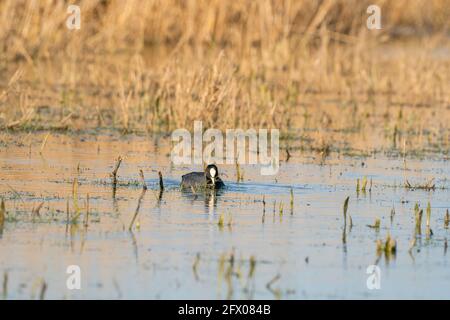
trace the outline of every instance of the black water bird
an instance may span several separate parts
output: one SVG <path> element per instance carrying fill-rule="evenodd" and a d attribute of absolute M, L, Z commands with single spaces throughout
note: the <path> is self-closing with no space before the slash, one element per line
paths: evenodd
<path fill-rule="evenodd" d="M 186 174 L 182 176 L 181 187 L 184 188 L 206 188 L 219 189 L 225 186 L 219 175 L 218 169 L 216 165 L 211 164 L 206 167 L 205 172 L 193 172 Z"/>

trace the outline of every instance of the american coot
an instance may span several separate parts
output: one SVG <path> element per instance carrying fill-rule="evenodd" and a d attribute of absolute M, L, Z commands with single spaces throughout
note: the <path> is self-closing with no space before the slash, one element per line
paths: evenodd
<path fill-rule="evenodd" d="M 206 167 L 205 172 L 192 172 L 188 174 L 182 176 L 182 180 L 181 185 L 182 188 L 192 188 L 190 187 L 199 188 L 208 188 L 219 189 L 225 186 L 223 182 L 218 175 L 218 170 L 216 166 L 211 164 Z"/>

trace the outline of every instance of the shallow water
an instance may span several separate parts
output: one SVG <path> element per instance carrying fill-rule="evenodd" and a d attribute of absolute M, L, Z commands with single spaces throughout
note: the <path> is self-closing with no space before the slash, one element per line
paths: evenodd
<path fill-rule="evenodd" d="M 450 167 L 445 157 L 437 155 L 426 160 L 394 158 L 378 155 L 365 158 L 346 157 L 333 154 L 323 162 L 317 154 L 294 153 L 287 163 L 282 160 L 278 176 L 260 177 L 258 166 L 243 166 L 244 181 L 236 184 L 235 167 L 219 166 L 227 188 L 215 194 L 181 192 L 178 187 L 181 175 L 200 167 L 171 167 L 169 157 L 170 145 L 168 140 L 129 136 L 120 139 L 112 135 L 92 136 L 50 135 L 45 146 L 41 147 L 44 134 L 34 135 L 16 134 L 3 136 L 0 145 L 0 197 L 4 198 L 8 214 L 0 239 L 0 278 L 3 297 L 9 299 L 42 297 L 47 299 L 110 298 L 190 299 L 205 298 L 303 299 L 354 298 L 450 298 L 449 254 L 445 247 L 450 230 L 444 228 L 445 211 L 450 207 L 449 179 Z M 411 251 L 410 244 L 414 236 L 414 206 L 417 201 L 424 210 L 430 201 L 432 237 L 426 237 L 424 215 L 422 232 Z M 79 224 L 67 224 L 66 211 L 67 200 L 72 213 L 75 205 L 71 194 L 74 177 L 79 179 L 78 204 L 82 213 Z M 397 241 L 397 254 L 389 258 L 377 256 L 376 239 L 386 239 L 387 233 Z M 368 290 L 366 268 L 376 262 L 381 271 L 380 290 Z M 79 265 L 81 269 L 81 290 L 67 290 L 68 265 Z M 343 244 L 343 202 L 350 195 L 349 210 L 353 224 Z M 435 191 L 411 190 L 402 187 L 406 177 L 414 185 L 434 178 Z M 119 154 L 124 158 L 118 174 L 119 182 L 114 197 L 109 175 Z M 356 192 L 356 180 L 366 176 L 373 181 L 371 190 Z M 143 169 L 149 189 L 144 194 L 139 184 L 138 169 Z M 162 171 L 166 190 L 160 195 L 157 183 L 157 171 Z M 89 222 L 87 228 L 83 224 L 87 194 L 89 194 Z M 140 206 L 131 233 L 128 229 L 142 195 Z M 366 226 L 373 224 L 376 218 L 381 218 L 381 228 L 377 230 Z M 44 201 L 38 216 L 31 211 Z M 291 187 L 294 195 L 292 213 L 290 202 Z M 396 211 L 392 221 L 390 217 L 393 206 Z M 223 214 L 224 226 L 217 224 Z"/>

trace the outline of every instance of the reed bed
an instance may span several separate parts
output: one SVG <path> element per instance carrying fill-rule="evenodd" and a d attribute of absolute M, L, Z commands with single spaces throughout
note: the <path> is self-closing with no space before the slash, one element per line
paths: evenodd
<path fill-rule="evenodd" d="M 217 1 L 79 1 L 82 17 L 81 30 L 71 31 L 65 27 L 67 1 L 4 1 L 0 2 L 0 75 L 0 130 L 88 130 L 104 128 L 143 133 L 167 132 L 180 127 L 191 129 L 194 120 L 202 119 L 204 127 L 233 128 L 279 128 L 285 136 L 293 130 L 303 143 L 322 152 L 353 145 L 363 149 L 396 147 L 403 141 L 411 153 L 417 148 L 448 152 L 449 141 L 450 71 L 449 45 L 449 24 L 450 8 L 445 0 L 385 1 L 253 1 L 245 0 L 229 2 Z M 367 7 L 372 4 L 381 5 L 383 26 L 381 30 L 367 30 Z"/>

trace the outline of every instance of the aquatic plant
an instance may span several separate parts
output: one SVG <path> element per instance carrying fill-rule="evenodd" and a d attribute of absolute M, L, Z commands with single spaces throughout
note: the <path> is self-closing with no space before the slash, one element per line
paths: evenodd
<path fill-rule="evenodd" d="M 77 221 L 80 215 L 81 215 L 81 211 L 78 204 L 79 199 L 78 198 L 78 186 L 79 188 L 78 182 L 78 178 L 74 178 L 72 186 L 72 196 L 73 202 L 74 214 L 71 219 L 72 224 L 73 223 L 77 223 Z"/>
<path fill-rule="evenodd" d="M 343 228 L 342 240 L 345 245 L 346 242 L 346 238 L 347 220 L 347 215 L 349 199 L 349 195 L 345 200 L 343 206 L 344 225 Z M 349 216 L 350 224 L 350 228 L 352 225 L 352 221 L 350 215 Z"/>
<path fill-rule="evenodd" d="M 89 214 L 90 206 L 89 202 L 90 198 L 89 197 L 89 193 L 87 193 L 86 196 L 86 213 L 84 219 L 84 224 L 85 228 L 87 228 L 89 224 Z"/>
<path fill-rule="evenodd" d="M 252 255 L 249 260 L 250 264 L 249 262 L 249 267 L 248 278 L 252 278 L 254 275 L 256 267 L 256 260 L 255 256 Z"/>
<path fill-rule="evenodd" d="M 294 212 L 294 198 L 293 189 L 291 186 L 290 191 L 290 212 L 292 216 Z"/>
<path fill-rule="evenodd" d="M 231 299 L 235 290 L 233 278 L 238 278 L 240 286 L 243 292 L 251 295 L 250 287 L 255 276 L 255 272 L 257 264 L 257 260 L 255 256 L 251 255 L 248 259 L 243 258 L 242 254 L 236 259 L 235 249 L 233 247 L 230 253 L 226 253 L 228 252 L 221 253 L 218 260 L 218 284 L 220 289 L 223 280 L 227 285 L 227 299 Z M 245 276 L 243 269 L 245 264 L 248 264 L 248 271 Z"/>
<path fill-rule="evenodd" d="M 410 246 L 408 251 L 412 258 L 413 258 L 412 253 L 412 251 L 416 245 L 417 241 L 416 236 L 414 236 L 410 242 Z"/>
<path fill-rule="evenodd" d="M 139 173 L 141 180 L 143 189 L 145 189 L 146 191 L 147 187 L 145 180 L 144 174 L 142 168 L 141 170 L 140 168 Z"/>
<path fill-rule="evenodd" d="M 381 220 L 378 218 L 376 218 L 374 224 L 372 225 L 367 225 L 367 227 L 373 228 L 379 230 L 381 225 Z"/>
<path fill-rule="evenodd" d="M 428 240 L 433 234 L 432 230 L 430 226 L 431 214 L 431 206 L 430 202 L 428 202 L 426 210 L 426 235 Z"/>
<path fill-rule="evenodd" d="M 333 143 L 331 135 L 342 129 L 347 133 L 355 133 L 355 140 L 362 141 L 361 128 L 383 116 L 383 124 L 391 129 L 385 142 L 395 141 L 402 135 L 417 136 L 417 148 L 429 145 L 443 150 L 448 144 L 445 130 L 422 130 L 422 127 L 444 127 L 449 119 L 438 112 L 448 101 L 449 63 L 435 57 L 433 49 L 442 45 L 440 41 L 429 42 L 423 47 L 419 41 L 412 55 L 408 47 L 396 46 L 400 53 L 388 57 L 372 54 L 372 49 L 382 45 L 398 43 L 398 26 L 429 32 L 444 39 L 448 12 L 445 0 L 392 3 L 385 1 L 379 4 L 383 12 L 388 12 L 382 34 L 377 32 L 354 37 L 368 30 L 364 20 L 368 2 L 354 0 L 348 5 L 342 1 L 296 1 L 295 6 L 284 0 L 268 5 L 265 1 L 249 7 L 247 1 L 234 1 L 230 6 L 218 1 L 186 8 L 183 2 L 168 0 L 162 6 L 151 0 L 143 4 L 113 1 L 107 5 L 81 3 L 84 25 L 75 37 L 65 37 L 67 30 L 64 26 L 65 6 L 56 6 L 51 2 L 0 2 L 0 11 L 5 14 L 0 24 L 0 43 L 19 42 L 24 46 L 7 45 L 1 48 L 0 53 L 4 66 L 0 100 L 3 107 L 0 128 L 8 130 L 51 130 L 113 128 L 121 132 L 158 133 L 187 127 L 192 120 L 203 116 L 209 127 L 225 128 L 276 127 L 286 132 L 308 121 L 306 128 L 328 128 L 316 135 L 302 129 L 302 147 L 309 146 L 325 155 Z M 398 99 L 408 97 L 402 121 L 395 120 L 395 131 L 391 120 L 399 108 Z M 43 74 L 34 70 L 35 66 L 43 64 L 51 55 L 54 67 Z M 371 107 L 375 98 L 385 98 L 387 92 L 385 107 L 378 112 Z M 164 63 L 154 65 L 147 57 L 148 51 L 164 53 L 155 59 Z M 337 104 L 324 103 L 323 94 L 338 95 Z M 310 101 L 316 108 L 304 107 L 298 112 L 298 101 Z M 417 114 L 424 114 L 419 127 L 416 121 L 403 121 Z M 342 112 L 348 105 L 353 112 L 351 119 L 346 119 L 347 112 Z M 79 57 L 75 68 L 68 54 Z M 176 46 L 176 55 L 163 54 Z M 41 106 L 41 95 L 47 96 L 45 106 Z M 430 138 L 419 144 L 424 133 Z M 94 108 L 80 108 L 80 102 Z M 277 65 L 281 68 L 274 73 L 272 65 Z M 303 48 L 295 55 L 292 48 Z M 27 19 L 29 12 L 33 12 L 33 19 Z M 316 64 L 317 60 L 331 63 Z M 109 79 L 108 85 L 104 86 L 104 79 Z M 290 31 L 286 33 L 286 20 Z M 52 90 L 57 84 L 58 92 Z"/>
<path fill-rule="evenodd" d="M 390 221 L 392 225 L 394 218 L 395 214 L 395 210 L 394 206 L 393 206 L 390 212 Z"/>
<path fill-rule="evenodd" d="M 361 191 L 363 192 L 364 195 L 366 193 L 366 189 L 368 181 L 366 176 L 364 176 L 362 180 L 362 187 Z"/>
<path fill-rule="evenodd" d="M 164 190 L 164 186 L 163 179 L 161 171 L 158 171 L 159 181 L 159 185 L 160 191 L 163 191 Z"/>
<path fill-rule="evenodd" d="M 235 160 L 236 174 L 236 178 L 238 183 L 242 181 L 243 181 L 244 177 L 243 176 L 243 172 L 241 172 L 241 170 L 240 165 L 238 161 L 238 157 L 237 156 Z"/>
<path fill-rule="evenodd" d="M 42 281 L 41 287 L 40 289 L 39 300 L 44 300 L 48 285 L 47 284 L 43 279 Z"/>
<path fill-rule="evenodd" d="M 8 295 L 8 273 L 5 271 L 3 275 L 2 293 L 2 295 L 3 299 L 7 299 Z M 0 229 L 1 231 L 1 226 Z"/>
<path fill-rule="evenodd" d="M 344 202 L 343 207 L 344 222 L 346 223 L 347 216 L 348 206 L 349 201 L 349 197 L 347 197 Z"/>
<path fill-rule="evenodd" d="M 422 190 L 431 191 L 436 189 L 435 183 L 434 182 L 434 178 L 433 178 L 422 184 L 420 184 L 412 185 L 407 179 L 406 181 L 404 187 L 405 185 L 405 188 L 413 190 Z"/>
<path fill-rule="evenodd" d="M 281 275 L 280 274 L 277 274 L 266 284 L 266 288 L 274 295 L 275 299 L 280 299 L 281 297 L 281 290 L 278 288 L 276 288 L 276 289 L 272 287 L 274 283 L 278 281 L 281 277 Z"/>
<path fill-rule="evenodd" d="M 449 211 L 447 208 L 444 220 L 444 228 L 447 229 L 448 229 L 450 222 L 450 216 Z"/>
<path fill-rule="evenodd" d="M 229 213 L 228 221 L 227 225 L 230 230 L 231 230 L 231 227 L 233 223 L 233 218 L 231 213 Z"/>
<path fill-rule="evenodd" d="M 200 253 L 198 252 L 195 257 L 194 263 L 193 263 L 192 267 L 194 275 L 197 281 L 199 279 L 198 272 L 198 266 L 200 262 L 200 257 L 201 259 Z"/>
<path fill-rule="evenodd" d="M 291 156 L 289 149 L 289 148 L 287 145 L 285 149 L 286 155 L 285 161 L 288 162 Z"/>
<path fill-rule="evenodd" d="M 222 229 L 224 225 L 224 213 L 222 212 L 219 217 L 218 222 L 219 229 Z"/>
<path fill-rule="evenodd" d="M 395 239 L 391 238 L 390 234 L 387 234 L 386 240 L 383 242 L 382 240 L 378 239 L 376 242 L 376 249 L 378 258 L 380 258 L 383 253 L 386 259 L 386 261 L 388 261 L 396 256 L 397 248 L 397 242 Z"/>
<path fill-rule="evenodd" d="M 115 196 L 115 191 L 117 183 L 117 173 L 120 166 L 122 162 L 122 157 L 120 156 L 118 156 L 115 163 L 113 170 L 111 173 L 112 182 L 113 188 L 113 196 Z"/>
<path fill-rule="evenodd" d="M 416 203 L 414 208 L 415 216 L 415 233 L 418 235 L 422 234 L 421 233 L 422 218 L 423 214 L 423 210 L 419 208 L 419 204 L 417 203 Z"/>
<path fill-rule="evenodd" d="M 265 220 L 266 204 L 265 200 L 265 196 L 264 195 L 262 200 L 263 206 L 263 212 L 261 220 L 264 225 Z"/>
<path fill-rule="evenodd" d="M 138 202 L 136 207 L 135 212 L 131 221 L 128 228 L 129 231 L 132 231 L 133 226 L 136 219 L 139 213 L 142 201 L 144 197 L 147 190 L 143 188 L 140 195 L 138 199 Z"/>
<path fill-rule="evenodd" d="M 38 207 L 33 207 L 32 212 L 33 217 L 36 216 L 40 216 L 40 210 L 42 207 L 44 203 L 45 202 L 41 202 L 36 206 Z"/>
<path fill-rule="evenodd" d="M 40 154 L 42 155 L 44 149 L 46 145 L 48 139 L 51 133 L 52 132 L 48 132 L 44 138 L 41 144 L 41 145 L 39 153 Z"/>
<path fill-rule="evenodd" d="M 0 234 L 3 229 L 4 223 L 5 222 L 6 214 L 5 203 L 3 199 L 1 199 L 0 206 Z"/>

